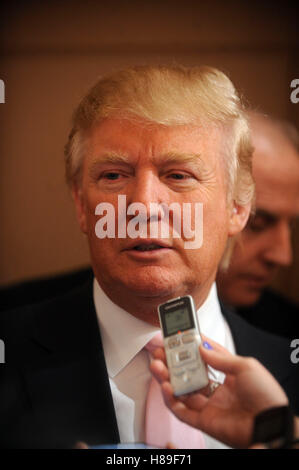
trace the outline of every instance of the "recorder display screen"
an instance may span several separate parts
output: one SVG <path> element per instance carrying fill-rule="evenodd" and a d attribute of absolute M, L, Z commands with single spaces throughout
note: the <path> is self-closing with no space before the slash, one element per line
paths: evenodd
<path fill-rule="evenodd" d="M 167 336 L 175 334 L 179 331 L 183 331 L 187 329 L 193 328 L 193 324 L 192 324 L 188 310 L 189 309 L 185 307 L 183 307 L 178 309 L 171 312 L 165 313 L 164 319 L 165 319 L 166 334 Z"/>

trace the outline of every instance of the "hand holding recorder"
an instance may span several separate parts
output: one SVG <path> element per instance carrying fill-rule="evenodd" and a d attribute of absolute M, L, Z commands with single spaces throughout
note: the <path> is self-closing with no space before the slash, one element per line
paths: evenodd
<path fill-rule="evenodd" d="M 173 388 L 169 381 L 170 377 L 169 371 L 166 365 L 166 354 L 162 348 L 157 348 L 153 355 L 155 359 L 151 365 L 151 371 L 161 385 L 165 403 L 179 419 L 192 426 L 197 428 L 232 447 L 246 447 L 250 445 L 255 415 L 268 408 L 289 404 L 287 396 L 272 375 L 256 360 L 252 358 L 245 358 L 229 353 L 226 349 L 209 339 L 209 343 L 213 349 L 209 350 L 200 345 L 199 350 L 203 361 L 212 367 L 225 373 L 226 377 L 224 384 L 219 386 L 214 393 L 207 397 L 202 391 L 181 397 L 174 397 Z"/>

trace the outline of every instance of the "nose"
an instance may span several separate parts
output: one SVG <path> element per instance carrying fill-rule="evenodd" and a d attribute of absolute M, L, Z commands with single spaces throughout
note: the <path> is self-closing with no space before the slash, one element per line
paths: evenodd
<path fill-rule="evenodd" d="M 292 262 L 292 253 L 291 238 L 290 227 L 288 222 L 284 220 L 279 220 L 272 229 L 267 249 L 265 252 L 265 258 L 270 262 L 277 265 L 284 266 L 289 266 Z"/>
<path fill-rule="evenodd" d="M 152 203 L 158 204 L 167 203 L 168 195 L 167 190 L 163 184 L 160 180 L 158 175 L 153 170 L 150 169 L 138 172 L 137 171 L 136 177 L 132 183 L 128 197 L 128 204 L 136 203 L 140 203 L 144 205 L 147 213 L 147 217 L 153 216 L 155 210 L 154 206 L 150 207 Z"/>

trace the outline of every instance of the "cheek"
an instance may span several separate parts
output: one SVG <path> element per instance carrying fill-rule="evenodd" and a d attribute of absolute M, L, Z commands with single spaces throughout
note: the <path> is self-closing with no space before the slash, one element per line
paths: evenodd
<path fill-rule="evenodd" d="M 185 254 L 189 264 L 201 277 L 205 271 L 209 274 L 217 268 L 219 264 L 226 246 L 227 238 L 227 226 L 220 220 L 215 220 L 215 218 L 207 218 L 204 220 L 203 231 L 203 242 L 201 248 L 194 250 L 185 250 Z"/>
<path fill-rule="evenodd" d="M 248 268 L 254 264 L 260 257 L 260 255 L 263 251 L 264 242 L 260 240 L 251 234 L 250 235 L 246 232 L 244 232 L 239 243 L 238 241 L 234 250 L 231 262 L 230 269 L 238 272 Z"/>
<path fill-rule="evenodd" d="M 271 243 L 271 237 L 266 233 L 259 233 L 261 234 L 254 233 L 248 230 L 247 230 L 242 233 L 241 244 L 241 256 L 245 259 L 252 259 L 259 256 L 259 253 L 263 252 Z"/>
<path fill-rule="evenodd" d="M 93 267 L 99 276 L 105 278 L 109 273 L 120 270 L 119 261 L 119 253 L 114 244 L 114 240 L 106 238 L 104 239 L 100 239 L 93 235 L 88 238 L 89 249 Z"/>
<path fill-rule="evenodd" d="M 109 198 L 105 197 L 107 195 L 102 195 L 98 190 L 92 189 L 85 192 L 86 196 L 85 197 L 85 211 L 87 223 L 88 233 L 92 238 L 95 234 L 95 230 L 96 224 L 105 214 L 104 212 L 100 215 L 96 213 L 96 209 L 99 204 L 103 204 L 107 205 L 109 212 L 109 218 L 114 220 L 114 211 L 109 209 L 112 205 L 114 208 L 114 202 L 112 199 L 110 202 Z M 97 239 L 101 242 L 102 240 Z"/>
<path fill-rule="evenodd" d="M 217 207 L 208 212 L 204 218 L 204 240 L 207 243 L 214 243 L 215 250 L 219 246 L 220 250 L 222 245 L 224 246 L 228 240 L 229 224 L 229 219 L 226 207 Z"/>
<path fill-rule="evenodd" d="M 115 240 L 107 237 L 105 238 L 99 238 L 96 234 L 96 227 L 99 220 L 102 219 L 103 215 L 99 215 L 95 213 L 97 205 L 103 202 L 103 198 L 96 192 L 90 192 L 85 200 L 85 209 L 87 229 L 87 236 L 91 254 L 94 259 L 100 260 L 104 260 L 110 257 L 111 249 L 111 244 L 115 242 Z"/>

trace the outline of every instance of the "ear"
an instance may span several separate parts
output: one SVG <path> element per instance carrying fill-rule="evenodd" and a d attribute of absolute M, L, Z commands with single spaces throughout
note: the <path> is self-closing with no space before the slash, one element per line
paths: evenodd
<path fill-rule="evenodd" d="M 82 190 L 78 185 L 74 184 L 71 191 L 72 192 L 72 196 L 74 201 L 76 210 L 77 218 L 78 221 L 82 232 L 86 234 L 87 232 L 86 210 L 86 207 L 84 201 L 83 194 Z"/>
<path fill-rule="evenodd" d="M 236 235 L 243 230 L 248 220 L 250 213 L 251 208 L 251 204 L 250 203 L 244 206 L 239 205 L 234 202 L 232 207 L 230 216 L 229 221 L 229 233 L 228 231 L 229 236 L 233 236 Z"/>

